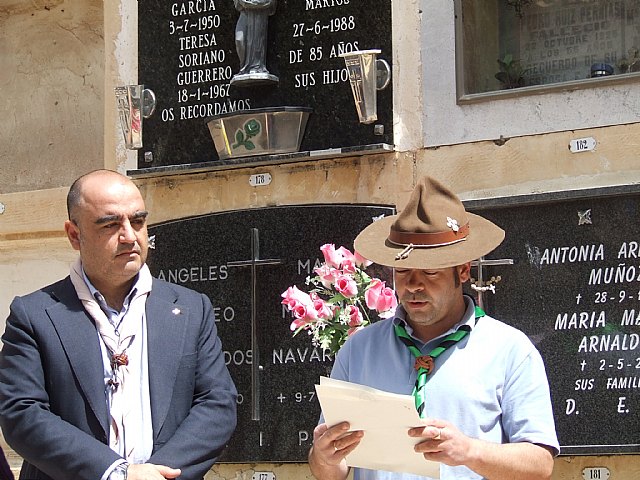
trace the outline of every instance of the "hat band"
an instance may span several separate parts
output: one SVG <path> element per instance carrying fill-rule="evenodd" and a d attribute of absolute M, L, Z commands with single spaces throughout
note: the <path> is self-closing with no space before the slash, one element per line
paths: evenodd
<path fill-rule="evenodd" d="M 388 239 L 391 242 L 398 245 L 407 245 L 411 244 L 415 247 L 429 247 L 446 245 L 457 242 L 466 238 L 469 233 L 470 228 L 468 223 L 456 230 L 452 231 L 429 233 L 418 233 L 397 231 L 391 228 Z"/>

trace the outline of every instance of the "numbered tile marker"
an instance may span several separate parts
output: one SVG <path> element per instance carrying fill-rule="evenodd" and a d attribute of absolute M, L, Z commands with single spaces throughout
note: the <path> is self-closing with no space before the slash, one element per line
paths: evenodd
<path fill-rule="evenodd" d="M 597 479 L 602 480 L 606 480 L 610 478 L 610 474 L 609 470 L 605 467 L 588 467 L 583 470 L 582 474 L 583 480 L 593 480 Z"/>
<path fill-rule="evenodd" d="M 261 186 L 265 186 L 270 184 L 272 179 L 271 175 L 268 173 L 261 173 L 255 174 L 250 176 L 249 182 L 252 187 Z"/>
<path fill-rule="evenodd" d="M 572 153 L 579 153 L 594 150 L 597 144 L 596 140 L 592 137 L 587 137 L 571 140 L 570 143 L 569 148 Z"/>

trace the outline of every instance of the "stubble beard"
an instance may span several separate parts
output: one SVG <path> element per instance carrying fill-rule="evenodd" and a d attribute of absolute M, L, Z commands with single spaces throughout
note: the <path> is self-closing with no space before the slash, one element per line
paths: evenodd
<path fill-rule="evenodd" d="M 435 306 L 431 299 L 425 296 L 406 295 L 400 302 L 403 306 L 407 315 L 407 321 L 416 325 L 431 325 L 435 323 L 436 312 L 434 310 Z M 414 310 L 409 307 L 408 303 L 413 301 L 426 302 L 426 306 L 418 310 Z"/>

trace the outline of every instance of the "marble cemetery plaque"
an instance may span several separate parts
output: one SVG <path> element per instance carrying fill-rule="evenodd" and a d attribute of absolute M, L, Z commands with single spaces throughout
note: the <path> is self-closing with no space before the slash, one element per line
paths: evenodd
<path fill-rule="evenodd" d="M 138 168 L 143 168 L 219 161 L 205 120 L 211 116 L 238 110 L 266 107 L 295 106 L 312 108 L 300 151 L 309 151 L 385 143 L 392 145 L 392 86 L 378 92 L 378 129 L 359 123 L 344 60 L 339 54 L 356 50 L 381 49 L 379 57 L 391 64 L 391 0 L 262 0 L 276 9 L 268 18 L 265 67 L 278 81 L 255 85 L 230 84 L 241 67 L 235 41 L 239 12 L 233 4 L 243 3 L 239 0 L 178 0 L 170 2 L 155 0 L 139 0 L 139 82 L 155 92 L 157 99 L 156 112 L 143 122 L 143 147 L 139 152 Z"/>
<path fill-rule="evenodd" d="M 467 208 L 490 219 L 506 230 L 506 240 L 488 258 L 513 261 L 513 265 L 484 266 L 482 279 L 472 270 L 475 280 L 494 284 L 495 292 L 485 291 L 481 297 L 488 313 L 523 330 L 542 353 L 550 383 L 557 431 L 563 454 L 608 454 L 640 452 L 640 224 L 637 220 L 640 213 L 640 194 L 636 186 L 635 191 L 602 190 L 580 193 L 580 199 L 568 192 L 562 195 L 529 197 L 525 203 L 509 204 L 509 199 L 489 202 L 467 202 Z"/>
<path fill-rule="evenodd" d="M 526 71 L 527 80 L 529 85 L 546 84 L 583 79 L 592 75 L 591 66 L 596 63 L 605 63 L 610 69 L 609 74 L 629 73 L 638 70 L 632 64 L 640 46 L 640 25 L 638 21 L 640 13 L 640 0 L 620 0 L 601 2 L 578 2 L 570 0 L 562 0 L 552 5 L 548 2 L 531 2 L 522 9 L 518 32 L 512 39 L 502 38 L 519 50 L 519 56 Z"/>
<path fill-rule="evenodd" d="M 319 247 L 327 242 L 352 249 L 354 237 L 377 216 L 395 213 L 392 207 L 352 205 L 310 205 L 264 208 L 214 214 L 169 222 L 150 227 L 150 235 L 155 235 L 155 249 L 151 250 L 149 265 L 153 275 L 189 287 L 208 295 L 212 300 L 218 333 L 222 340 L 226 363 L 238 389 L 238 426 L 224 454 L 223 462 L 305 462 L 311 445 L 313 430 L 321 414 L 314 387 L 320 376 L 330 374 L 333 356 L 313 346 L 305 332 L 293 337 L 289 327 L 291 318 L 281 305 L 281 293 L 294 284 L 306 291 L 305 279 L 323 259 Z M 369 268 L 367 272 L 390 281 L 389 271 Z"/>

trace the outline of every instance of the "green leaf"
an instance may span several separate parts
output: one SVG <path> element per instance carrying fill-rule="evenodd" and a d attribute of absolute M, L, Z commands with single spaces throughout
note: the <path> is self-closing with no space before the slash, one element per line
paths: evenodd
<path fill-rule="evenodd" d="M 334 304 L 345 301 L 346 299 L 346 297 L 340 293 L 337 293 L 337 294 L 330 298 L 328 302 Z"/>
<path fill-rule="evenodd" d="M 333 354 L 337 353 L 340 348 L 344 342 L 344 340 L 342 340 L 342 336 L 338 335 L 334 335 L 331 341 L 330 346 L 330 350 Z"/>
<path fill-rule="evenodd" d="M 248 139 L 245 143 L 245 147 L 247 150 L 251 150 L 255 149 L 255 147 L 254 143 L 249 140 Z"/>

